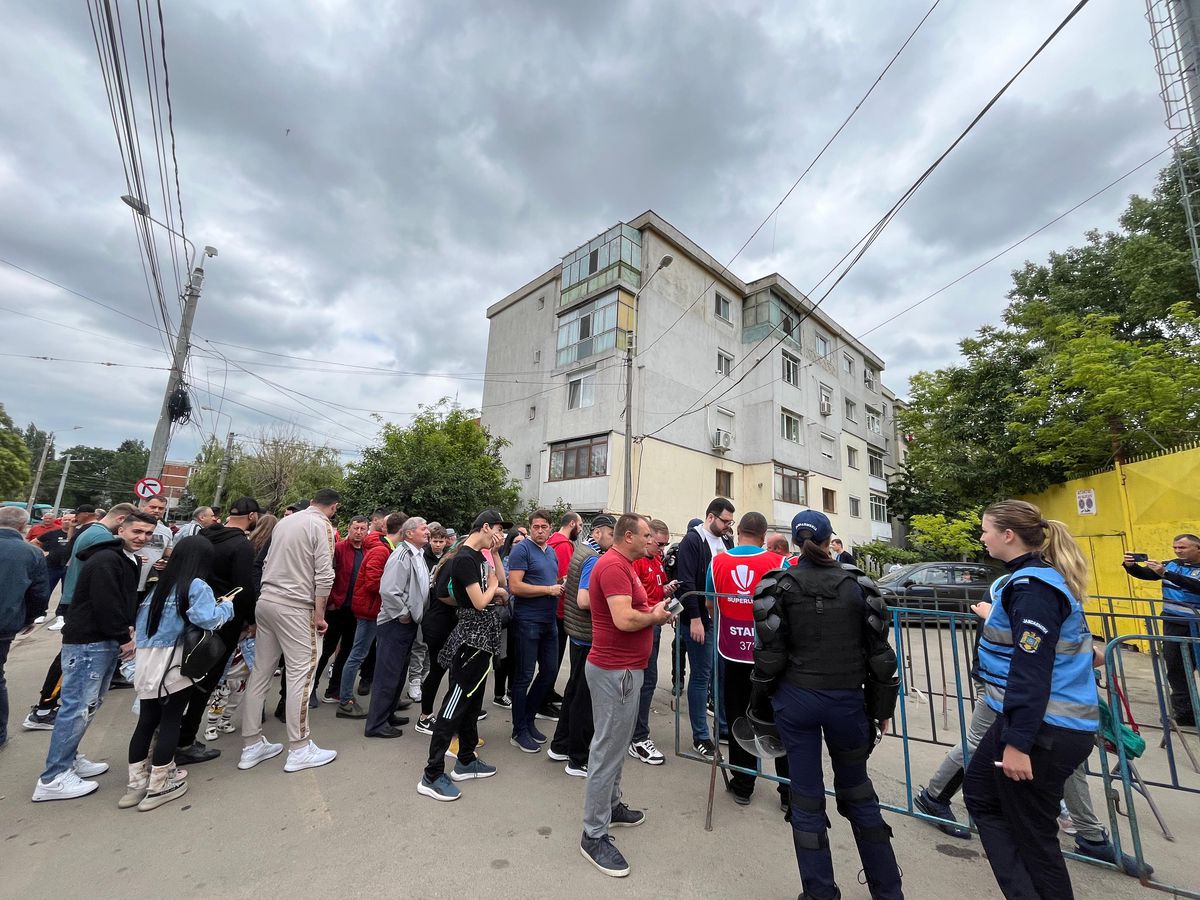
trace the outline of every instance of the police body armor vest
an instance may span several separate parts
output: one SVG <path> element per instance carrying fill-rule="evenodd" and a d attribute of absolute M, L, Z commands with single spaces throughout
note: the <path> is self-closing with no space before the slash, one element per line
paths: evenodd
<path fill-rule="evenodd" d="M 844 581 L 856 581 L 856 571 L 832 567 L 792 567 L 780 574 L 779 580 L 783 590 L 780 604 L 785 617 L 788 637 L 788 663 L 785 676 L 789 683 L 802 688 L 832 690 L 861 688 L 866 680 L 866 667 L 863 642 L 864 612 L 859 606 L 846 604 L 838 595 L 838 590 Z"/>
<path fill-rule="evenodd" d="M 985 701 L 994 711 L 1003 712 L 1005 692 L 1015 647 L 1013 627 L 1003 603 L 1005 593 L 1017 579 L 1035 579 L 1058 591 L 1069 603 L 1070 611 L 1060 630 L 1051 677 L 1051 689 L 1044 720 L 1048 724 L 1085 732 L 1097 732 L 1099 720 L 1098 697 L 1092 666 L 1092 637 L 1081 605 L 1057 569 L 1033 566 L 1023 568 L 1000 578 L 991 586 L 992 608 L 982 628 L 978 646 L 977 675 L 985 684 Z M 1018 640 L 1032 642 L 1041 640 L 1036 629 L 1023 630 Z"/>
<path fill-rule="evenodd" d="M 1200 594 L 1195 593 L 1164 579 L 1162 582 L 1163 610 L 1166 615 L 1200 616 Z M 1189 565 L 1176 560 L 1171 560 L 1164 565 L 1166 571 L 1178 573 L 1193 578 L 1200 578 L 1200 565 Z"/>
<path fill-rule="evenodd" d="M 589 645 L 592 641 L 592 626 L 590 610 L 580 608 L 577 601 L 583 566 L 588 559 L 600 555 L 586 540 L 577 546 L 571 558 L 564 586 L 563 622 L 565 631 L 570 636 Z"/>

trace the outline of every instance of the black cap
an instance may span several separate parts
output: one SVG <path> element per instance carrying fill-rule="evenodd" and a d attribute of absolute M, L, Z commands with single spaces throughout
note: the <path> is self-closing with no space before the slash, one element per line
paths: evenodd
<path fill-rule="evenodd" d="M 616 520 L 612 515 L 606 514 L 599 514 L 592 519 L 591 526 L 594 528 L 604 527 L 615 528 Z"/>
<path fill-rule="evenodd" d="M 485 526 L 490 526 L 501 525 L 506 529 L 511 528 L 513 523 L 505 520 L 500 512 L 494 509 L 487 509 L 480 513 L 473 522 L 471 528 L 472 533 L 480 530 Z"/>
<path fill-rule="evenodd" d="M 244 516 L 254 513 L 261 514 L 261 509 L 256 499 L 252 497 L 245 496 L 237 499 L 230 505 L 228 515 L 233 516 Z"/>
<path fill-rule="evenodd" d="M 286 509 L 295 512 L 304 510 L 308 508 L 310 504 L 310 500 L 304 499 L 306 500 L 299 500 L 287 506 Z"/>
<path fill-rule="evenodd" d="M 75 513 L 96 513 L 96 505 L 84 503 L 77 506 L 74 510 Z"/>

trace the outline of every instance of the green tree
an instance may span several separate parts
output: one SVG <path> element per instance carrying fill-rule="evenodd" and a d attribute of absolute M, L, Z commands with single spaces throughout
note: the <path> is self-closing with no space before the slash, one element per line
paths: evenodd
<path fill-rule="evenodd" d="M 391 506 L 462 531 L 481 509 L 494 507 L 509 515 L 516 511 L 519 501 L 519 484 L 511 478 L 499 455 L 508 442 L 493 436 L 478 424 L 477 411 L 456 408 L 445 398 L 433 405 L 422 405 L 418 414 L 408 426 L 383 425 L 380 445 L 367 448 L 359 462 L 350 464 L 346 485 L 346 501 L 343 505 L 347 512 L 365 512 L 380 506 Z"/>
<path fill-rule="evenodd" d="M 933 556 L 943 558 L 957 558 L 974 554 L 980 550 L 980 515 L 978 510 L 960 512 L 958 516 L 948 517 L 942 514 L 914 514 L 909 521 L 909 540 L 917 548 Z"/>
<path fill-rule="evenodd" d="M 21 489 L 29 485 L 31 477 L 30 466 L 32 457 L 21 431 L 16 428 L 11 418 L 0 403 L 0 498 L 27 500 L 27 493 L 21 497 Z"/>

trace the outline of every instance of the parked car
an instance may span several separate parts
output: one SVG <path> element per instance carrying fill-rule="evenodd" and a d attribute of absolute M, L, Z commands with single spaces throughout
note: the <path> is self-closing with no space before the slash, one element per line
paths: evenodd
<path fill-rule="evenodd" d="M 935 609 L 954 612 L 967 612 L 971 604 L 988 598 L 988 590 L 993 581 L 1007 572 L 1003 567 L 992 563 L 924 562 L 906 566 L 886 574 L 876 582 L 889 606 L 920 609 Z"/>

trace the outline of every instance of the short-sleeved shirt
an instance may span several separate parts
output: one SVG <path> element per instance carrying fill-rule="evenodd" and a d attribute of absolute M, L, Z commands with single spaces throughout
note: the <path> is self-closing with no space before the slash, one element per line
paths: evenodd
<path fill-rule="evenodd" d="M 60 527 L 44 532 L 36 541 L 47 554 L 46 563 L 49 568 L 65 568 L 69 559 L 68 554 L 71 542 L 66 533 Z"/>
<path fill-rule="evenodd" d="M 588 584 L 590 609 L 592 614 L 593 644 L 587 660 L 599 668 L 614 670 L 645 670 L 652 647 L 653 628 L 649 627 L 631 632 L 622 631 L 614 624 L 607 597 L 625 595 L 632 597 L 632 609 L 647 613 L 651 607 L 645 590 L 634 568 L 633 563 L 614 548 L 606 552 L 592 568 Z"/>
<path fill-rule="evenodd" d="M 156 524 L 155 528 L 146 544 L 137 554 L 144 561 L 140 570 L 138 586 L 139 592 L 145 589 L 149 578 L 153 574 L 157 577 L 158 573 L 153 567 L 166 553 L 171 546 L 174 535 L 168 527 L 160 521 Z"/>
<path fill-rule="evenodd" d="M 468 589 L 471 584 L 478 584 L 483 589 L 487 583 L 489 563 L 480 551 L 463 545 L 449 564 L 450 574 L 448 582 L 449 595 L 456 601 L 458 621 L 438 657 L 439 664 L 447 667 L 462 646 L 472 647 L 494 655 L 499 652 L 501 628 L 497 611 L 493 603 L 481 610 L 476 609 L 469 596 Z"/>
<path fill-rule="evenodd" d="M 549 545 L 539 549 L 533 540 L 523 540 L 512 549 L 508 561 L 508 572 L 524 571 L 524 584 L 539 586 L 549 586 L 558 583 L 558 559 L 555 550 Z M 557 598 L 550 596 L 536 597 L 517 597 L 514 606 L 514 614 L 527 621 L 552 622 L 556 617 Z"/>

